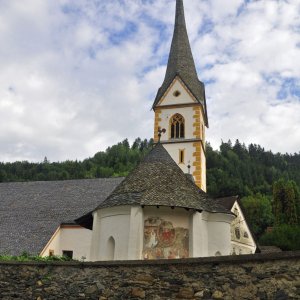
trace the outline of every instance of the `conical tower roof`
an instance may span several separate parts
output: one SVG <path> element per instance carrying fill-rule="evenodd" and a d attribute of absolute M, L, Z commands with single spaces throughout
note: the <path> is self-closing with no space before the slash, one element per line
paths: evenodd
<path fill-rule="evenodd" d="M 185 19 L 184 12 L 183 0 L 176 0 L 176 10 L 175 23 L 173 37 L 164 81 L 157 94 L 153 105 L 153 109 L 156 106 L 165 93 L 172 82 L 176 76 L 179 76 L 180 78 L 188 88 L 194 96 L 198 102 L 202 104 L 205 112 L 206 125 L 208 125 L 207 119 L 206 106 L 205 92 L 204 85 L 198 78 L 194 61 L 189 41 L 187 32 Z"/>
<path fill-rule="evenodd" d="M 157 206 L 179 207 L 201 211 L 231 213 L 222 207 L 216 204 L 214 200 L 210 198 L 186 176 L 164 148 L 162 144 L 158 143 L 145 158 L 97 208 L 103 208 L 124 205 Z"/>

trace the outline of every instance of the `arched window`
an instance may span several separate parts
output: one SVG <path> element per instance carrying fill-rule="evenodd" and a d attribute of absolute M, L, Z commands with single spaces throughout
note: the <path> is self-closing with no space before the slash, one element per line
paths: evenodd
<path fill-rule="evenodd" d="M 114 260 L 115 256 L 115 241 L 113 237 L 111 237 L 108 239 L 107 248 L 107 255 L 106 253 L 107 260 Z"/>
<path fill-rule="evenodd" d="M 184 138 L 185 132 L 184 124 L 184 120 L 183 116 L 179 114 L 175 114 L 171 119 L 170 121 L 171 137 L 172 139 L 177 138 Z"/>

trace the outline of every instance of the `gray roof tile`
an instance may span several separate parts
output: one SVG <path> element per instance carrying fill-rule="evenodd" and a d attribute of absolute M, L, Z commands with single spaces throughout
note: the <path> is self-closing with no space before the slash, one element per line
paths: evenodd
<path fill-rule="evenodd" d="M 189 209 L 193 209 L 201 211 L 231 213 L 226 209 L 219 205 L 205 193 L 194 184 L 182 171 L 162 145 L 160 143 L 155 146 L 145 158 L 120 184 L 97 208 L 103 208 L 124 205 L 159 206 L 180 207 Z"/>
<path fill-rule="evenodd" d="M 61 223 L 72 223 L 74 219 L 92 210 L 108 196 L 111 192 L 124 178 L 112 178 L 106 179 L 101 179 L 74 180 L 62 181 L 30 182 L 4 183 L 0 183 L 0 253 L 6 253 L 14 255 L 18 255 L 24 251 L 38 255 Z"/>

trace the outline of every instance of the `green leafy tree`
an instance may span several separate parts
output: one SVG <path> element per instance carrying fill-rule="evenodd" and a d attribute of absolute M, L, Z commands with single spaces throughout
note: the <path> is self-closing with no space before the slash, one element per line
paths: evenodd
<path fill-rule="evenodd" d="M 272 245 L 276 246 L 283 250 L 287 251 L 289 250 L 291 251 L 300 250 L 300 226 L 290 225 L 286 224 L 282 224 L 274 228 L 271 232 L 269 232 L 265 233 L 260 239 L 259 241 L 261 245 L 271 246 Z"/>
<path fill-rule="evenodd" d="M 275 223 L 276 225 L 285 224 L 294 225 L 298 223 L 297 206 L 299 199 L 299 192 L 296 183 L 293 181 L 285 181 L 284 179 L 280 179 L 274 183 L 273 188 L 273 196 L 274 200 L 273 204 L 274 208 Z"/>
<path fill-rule="evenodd" d="M 265 231 L 267 227 L 272 226 L 274 218 L 272 211 L 272 205 L 270 200 L 268 197 L 258 193 L 257 195 L 245 197 L 241 199 L 244 208 L 245 208 L 247 219 L 250 225 L 252 230 L 256 237 L 260 237 Z"/>

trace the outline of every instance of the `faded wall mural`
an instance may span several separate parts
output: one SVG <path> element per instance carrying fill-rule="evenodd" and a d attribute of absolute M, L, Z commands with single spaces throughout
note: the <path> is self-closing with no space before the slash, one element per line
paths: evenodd
<path fill-rule="evenodd" d="M 188 229 L 180 227 L 174 227 L 172 222 L 163 219 L 158 217 L 150 217 L 144 221 L 144 238 L 143 259 L 168 259 L 185 258 L 189 257 L 189 236 Z"/>

